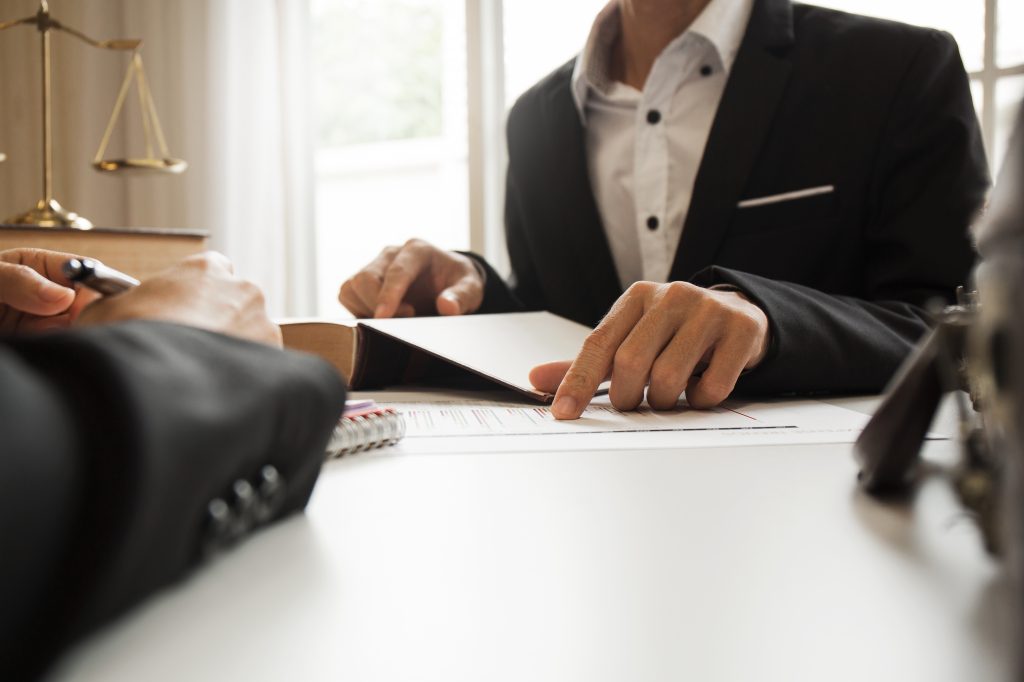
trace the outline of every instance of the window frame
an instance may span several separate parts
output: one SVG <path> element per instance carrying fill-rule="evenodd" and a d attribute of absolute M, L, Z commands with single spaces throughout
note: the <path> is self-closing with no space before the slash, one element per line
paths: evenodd
<path fill-rule="evenodd" d="M 971 81 L 977 81 L 981 86 L 981 111 L 980 118 L 984 143 L 991 163 L 994 159 L 996 145 L 997 109 L 996 92 L 998 83 L 1002 78 L 1024 75 L 1024 63 L 1006 67 L 999 67 L 997 60 L 998 16 L 998 0 L 985 0 L 984 22 L 983 62 L 981 71 L 975 71 L 968 74 Z"/>

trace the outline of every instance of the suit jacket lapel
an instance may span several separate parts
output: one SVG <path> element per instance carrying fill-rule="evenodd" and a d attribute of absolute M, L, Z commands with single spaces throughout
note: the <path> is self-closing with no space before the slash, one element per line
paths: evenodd
<path fill-rule="evenodd" d="M 622 292 L 614 262 L 595 200 L 590 181 L 585 146 L 585 133 L 569 87 L 571 68 L 566 71 L 566 81 L 551 90 L 547 102 L 547 117 L 551 122 L 550 148 L 559 150 L 550 169 L 550 196 L 559 198 L 556 223 L 548 226 L 554 234 L 563 233 L 567 239 L 558 241 L 569 247 L 566 254 L 572 262 L 568 265 L 582 276 L 580 281 L 589 291 L 588 299 L 593 303 L 592 317 L 598 319 L 606 312 L 610 301 L 614 301 Z"/>
<path fill-rule="evenodd" d="M 734 63 L 707 142 L 696 180 L 683 232 L 670 275 L 670 280 L 688 280 L 699 270 L 711 264 L 725 236 L 727 225 L 772 122 L 773 116 L 789 77 L 790 67 L 788 48 L 793 42 L 792 8 L 789 0 L 755 0 L 746 34 Z"/>

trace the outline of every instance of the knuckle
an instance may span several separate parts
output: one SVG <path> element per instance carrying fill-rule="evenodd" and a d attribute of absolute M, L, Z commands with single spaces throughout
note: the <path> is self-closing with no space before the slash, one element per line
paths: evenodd
<path fill-rule="evenodd" d="M 263 304 L 265 300 L 265 296 L 259 286 L 252 282 L 247 280 L 242 280 L 240 283 L 240 289 L 247 301 L 256 304 Z"/>
<path fill-rule="evenodd" d="M 31 287 L 36 286 L 34 282 L 43 276 L 30 266 L 25 264 L 20 263 L 6 266 L 7 273 L 6 276 L 9 280 L 12 286 L 19 287 Z M 0 275 L 4 275 L 1 270 Z"/>
<path fill-rule="evenodd" d="M 208 273 L 213 269 L 217 261 L 215 252 L 209 251 L 187 257 L 182 263 L 186 266 L 196 270 L 201 273 Z"/>
<path fill-rule="evenodd" d="M 411 271 L 407 262 L 401 259 L 397 259 L 390 264 L 389 264 L 383 276 L 382 281 L 386 283 L 393 280 L 407 277 L 411 275 Z"/>
<path fill-rule="evenodd" d="M 362 270 L 354 275 L 349 281 L 356 287 L 365 287 L 380 284 L 380 278 L 376 275 L 366 270 Z"/>
<path fill-rule="evenodd" d="M 646 297 L 655 291 L 659 285 L 655 283 L 647 281 L 638 281 L 630 285 L 626 291 L 626 295 L 632 297 Z"/>
<path fill-rule="evenodd" d="M 676 281 L 664 284 L 665 298 L 675 301 L 686 301 L 693 297 L 694 291 L 692 285 L 684 282 Z"/>
<path fill-rule="evenodd" d="M 647 368 L 644 365 L 642 357 L 637 353 L 631 349 L 625 347 L 621 347 L 615 352 L 614 359 L 614 368 L 630 376 L 634 376 L 644 373 Z"/>
<path fill-rule="evenodd" d="M 760 324 L 752 317 L 743 313 L 739 313 L 735 315 L 731 321 L 731 325 L 735 333 L 743 337 L 751 337 L 756 335 L 760 330 Z"/>
<path fill-rule="evenodd" d="M 33 279 L 34 271 L 28 266 L 23 264 L 7 263 L 0 263 L 0 281 L 12 287 L 17 287 L 24 286 L 27 280 Z"/>
<path fill-rule="evenodd" d="M 668 367 L 662 364 L 656 364 L 652 369 L 650 377 L 650 384 L 661 389 L 665 389 L 680 383 L 680 371 L 675 368 Z"/>
<path fill-rule="evenodd" d="M 634 282 L 627 288 L 625 294 L 629 296 L 634 296 L 642 293 L 644 289 L 643 285 L 646 283 L 642 282 Z"/>
<path fill-rule="evenodd" d="M 590 333 L 584 342 L 580 354 L 582 356 L 603 356 L 612 353 L 614 344 L 609 332 L 603 325 L 599 325 L 595 330 Z"/>
<path fill-rule="evenodd" d="M 33 277 L 35 271 L 30 266 L 20 263 L 18 264 L 13 264 L 8 266 L 12 277 L 16 279 L 25 279 Z"/>
<path fill-rule="evenodd" d="M 676 314 L 683 312 L 690 314 L 699 308 L 700 303 L 699 294 L 696 288 L 684 282 L 671 282 L 660 286 L 655 305 L 659 308 L 669 310 Z"/>
<path fill-rule="evenodd" d="M 347 280 L 340 286 L 337 296 L 338 301 L 344 304 L 350 301 L 352 297 L 351 290 L 351 286 Z"/>
<path fill-rule="evenodd" d="M 674 289 L 689 296 L 702 295 L 706 293 L 706 290 L 696 285 L 683 281 L 676 280 L 668 283 L 669 286 Z"/>
<path fill-rule="evenodd" d="M 704 403 L 711 405 L 717 405 L 726 399 L 731 392 L 733 384 L 714 379 L 702 381 L 700 391 Z"/>
<path fill-rule="evenodd" d="M 400 247 L 394 245 L 390 245 L 383 248 L 380 254 L 390 259 L 397 255 L 400 250 Z"/>
<path fill-rule="evenodd" d="M 563 379 L 563 383 L 569 388 L 571 392 L 576 393 L 589 390 L 590 380 L 585 370 L 577 368 L 572 368 Z"/>
<path fill-rule="evenodd" d="M 730 312 L 721 302 L 714 298 L 705 296 L 701 298 L 696 307 L 697 314 L 705 320 L 708 321 L 721 323 L 729 317 Z"/>

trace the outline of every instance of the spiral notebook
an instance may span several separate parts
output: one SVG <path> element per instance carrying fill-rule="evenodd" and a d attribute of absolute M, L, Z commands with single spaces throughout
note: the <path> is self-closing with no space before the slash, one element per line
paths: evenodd
<path fill-rule="evenodd" d="M 326 454 L 327 458 L 336 458 L 346 455 L 395 444 L 405 435 L 405 422 L 403 416 L 393 409 L 380 406 L 371 400 L 349 400 L 346 404 L 343 414 L 335 428 L 329 441 Z"/>

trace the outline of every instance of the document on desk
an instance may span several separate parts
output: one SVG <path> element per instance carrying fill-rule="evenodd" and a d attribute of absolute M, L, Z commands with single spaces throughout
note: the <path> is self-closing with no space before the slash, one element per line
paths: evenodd
<path fill-rule="evenodd" d="M 819 443 L 853 443 L 868 418 L 865 414 L 815 400 L 795 400 L 760 402 L 730 401 L 713 410 L 695 410 L 682 406 L 672 411 L 653 411 L 645 406 L 634 412 L 620 412 L 612 407 L 607 396 L 597 396 L 578 421 L 558 421 L 551 416 L 549 407 L 519 402 L 506 402 L 468 397 L 432 397 L 428 399 L 413 394 L 376 394 L 377 400 L 403 413 L 407 426 L 406 438 L 395 449 L 406 453 L 590 450 L 804 444 Z"/>
<path fill-rule="evenodd" d="M 654 411 L 646 407 L 627 413 L 616 410 L 605 397 L 599 397 L 587 408 L 579 419 L 568 421 L 555 420 L 547 406 L 534 406 L 511 403 L 497 404 L 480 401 L 410 404 L 398 404 L 407 422 L 407 434 L 412 437 L 563 435 L 570 434 L 648 433 L 690 431 L 795 428 L 791 425 L 769 424 L 735 409 L 723 408 L 707 411 L 698 411 L 685 408 L 669 411 Z"/>

